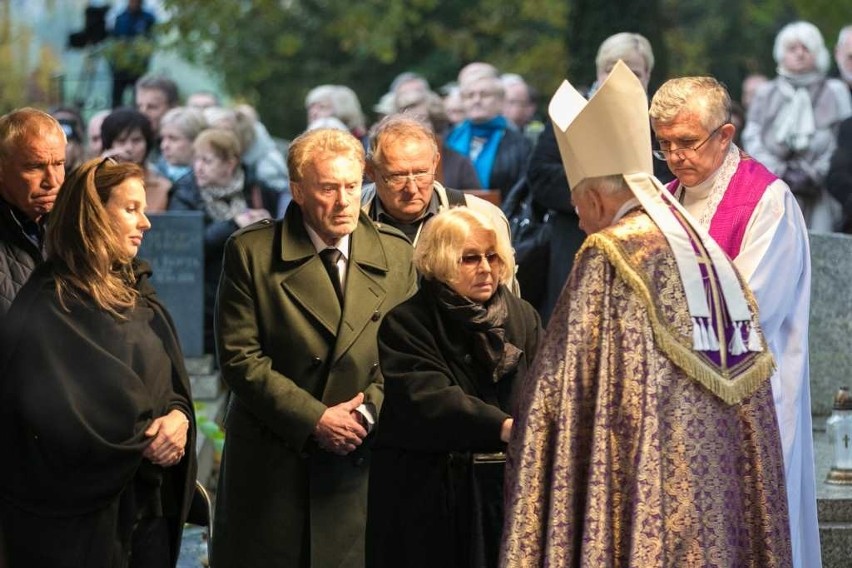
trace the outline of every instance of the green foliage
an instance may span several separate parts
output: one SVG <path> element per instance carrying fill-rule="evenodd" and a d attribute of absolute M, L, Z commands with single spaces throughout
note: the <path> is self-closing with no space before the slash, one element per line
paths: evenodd
<path fill-rule="evenodd" d="M 662 19 L 658 0 L 635 0 L 629 3 L 617 0 L 572 0 L 567 39 L 570 62 L 567 77 L 578 84 L 589 85 L 596 79 L 595 60 L 598 49 L 603 40 L 616 33 L 628 31 L 644 35 L 654 47 L 656 62 L 656 75 L 665 74 L 667 65 L 663 50 L 658 50 L 657 46 L 662 45 Z"/>
<path fill-rule="evenodd" d="M 325 83 L 346 84 L 356 90 L 367 115 L 398 73 L 413 69 L 427 76 L 434 88 L 454 79 L 459 68 L 472 60 L 485 59 L 506 71 L 521 73 L 546 93 L 559 83 L 563 75 L 553 72 L 554 65 L 566 60 L 564 41 L 567 4 L 562 0 L 478 0 L 363 0 L 356 3 L 340 0 L 163 0 L 172 17 L 166 24 L 166 36 L 186 57 L 219 73 L 232 96 L 254 104 L 269 127 L 277 135 L 293 137 L 305 127 L 304 97 L 311 87 Z"/>
<path fill-rule="evenodd" d="M 56 93 L 52 92 L 52 81 L 60 67 L 59 59 L 55 52 L 43 45 L 34 57 L 32 48 L 34 34 L 30 27 L 14 20 L 10 0 L 0 0 L 0 78 L 0 115 L 23 106 L 39 106 L 44 107 L 56 102 Z"/>
<path fill-rule="evenodd" d="M 138 36 L 131 39 L 111 39 L 104 41 L 101 48 L 103 56 L 113 69 L 120 69 L 136 75 L 142 75 L 147 71 L 150 60 L 156 49 L 156 43 L 152 38 Z"/>
<path fill-rule="evenodd" d="M 712 74 L 728 84 L 735 98 L 739 96 L 740 81 L 749 72 L 775 73 L 771 54 L 774 37 L 781 26 L 797 18 L 809 19 L 823 30 L 829 47 L 833 47 L 839 27 L 852 21 L 852 9 L 848 1 L 822 0 L 631 0 L 359 0 L 162 0 L 172 16 L 166 24 L 167 36 L 185 55 L 220 75 L 229 93 L 254 105 L 274 134 L 292 138 L 305 127 L 304 95 L 314 86 L 325 83 L 346 84 L 356 89 L 367 116 L 397 73 L 410 69 L 424 74 L 435 88 L 454 79 L 459 68 L 472 60 L 486 60 L 504 71 L 521 73 L 547 97 L 566 76 L 578 84 L 589 84 L 595 79 L 594 60 L 600 42 L 613 33 L 628 31 L 640 32 L 651 40 L 657 61 L 651 88 L 673 75 Z"/>
<path fill-rule="evenodd" d="M 840 29 L 847 25 L 852 25 L 852 4 L 847 0 L 793 0 L 792 2 L 800 19 L 809 21 L 817 26 L 822 32 L 828 48 L 833 51 Z"/>
<path fill-rule="evenodd" d="M 669 72 L 671 76 L 690 75 L 712 75 L 727 85 L 733 98 L 739 98 L 742 79 L 749 73 L 758 72 L 771 76 L 775 73 L 771 54 L 774 37 L 781 25 L 794 18 L 786 0 L 720 0 L 711 4 L 694 0 L 662 0 L 663 12 L 672 20 L 664 35 L 670 59 Z"/>
<path fill-rule="evenodd" d="M 661 0 L 662 8 L 667 20 L 665 35 L 666 46 L 670 55 L 670 72 L 672 76 L 692 74 L 711 74 L 727 84 L 735 100 L 740 96 L 742 79 L 749 73 L 760 73 L 773 77 L 776 66 L 772 54 L 775 36 L 785 24 L 798 20 L 806 20 L 815 24 L 822 32 L 828 49 L 832 51 L 841 27 L 852 23 L 852 3 L 833 0 L 718 0 L 713 3 L 696 0 Z"/>

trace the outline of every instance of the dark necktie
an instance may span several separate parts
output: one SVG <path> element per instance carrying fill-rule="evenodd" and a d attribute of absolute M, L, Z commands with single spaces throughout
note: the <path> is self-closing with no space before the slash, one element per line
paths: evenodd
<path fill-rule="evenodd" d="M 342 255 L 341 251 L 336 248 L 325 248 L 320 253 L 320 257 L 331 280 L 341 306 L 343 302 L 343 295 L 337 263 Z"/>

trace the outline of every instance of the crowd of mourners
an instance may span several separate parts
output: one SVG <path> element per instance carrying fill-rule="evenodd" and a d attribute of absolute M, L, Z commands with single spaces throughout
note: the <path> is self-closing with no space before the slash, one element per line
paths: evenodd
<path fill-rule="evenodd" d="M 596 80 L 581 89 L 564 82 L 548 117 L 533 85 L 484 61 L 464 65 L 454 82 L 435 88 L 418 72 L 401 73 L 368 113 L 348 85 L 319 85 L 305 95 L 306 129 L 291 141 L 273 137 L 252 106 L 226 103 L 216 92 L 193 91 L 182 101 L 176 81 L 162 75 L 144 75 L 133 84 L 135 106 L 99 111 L 85 121 L 75 108 L 19 109 L 0 118 L 0 401 L 0 444 L 13 465 L 0 471 L 0 566 L 174 566 L 195 490 L 195 419 L 189 382 L 174 324 L 150 283 L 151 269 L 137 254 L 154 212 L 201 211 L 204 217 L 204 340 L 230 393 L 211 547 L 213 566 L 509 566 L 548 565 L 819 566 L 807 365 L 808 232 L 852 232 L 852 25 L 842 29 L 835 48 L 836 78 L 822 33 L 807 21 L 782 27 L 773 46 L 776 76 L 748 75 L 738 103 L 711 77 L 672 78 L 655 93 L 647 91 L 655 59 L 648 39 L 628 31 L 606 38 L 596 55 Z M 711 454 L 731 468 L 677 475 L 694 462 L 671 441 L 686 407 L 701 409 L 691 424 L 715 424 L 725 441 Z M 682 261 L 698 250 L 714 265 L 696 278 L 720 278 L 718 307 Z M 700 385 L 663 401 L 653 383 Z M 673 515 L 669 501 L 689 504 L 659 526 L 644 508 Z M 659 489 L 673 455 L 686 459 L 668 475 L 682 484 Z M 647 321 L 647 343 L 630 334 L 630 323 Z M 668 270 L 679 291 L 673 292 L 654 280 Z M 694 242 L 685 254 L 674 235 Z"/>

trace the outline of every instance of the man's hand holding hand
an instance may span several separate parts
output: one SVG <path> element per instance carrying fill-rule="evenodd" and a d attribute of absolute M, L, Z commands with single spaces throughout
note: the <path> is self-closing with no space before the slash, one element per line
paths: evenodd
<path fill-rule="evenodd" d="M 346 455 L 359 447 L 368 433 L 358 419 L 353 416 L 353 411 L 364 402 L 364 393 L 359 393 L 350 400 L 326 409 L 315 427 L 314 436 L 321 448 L 338 455 Z"/>

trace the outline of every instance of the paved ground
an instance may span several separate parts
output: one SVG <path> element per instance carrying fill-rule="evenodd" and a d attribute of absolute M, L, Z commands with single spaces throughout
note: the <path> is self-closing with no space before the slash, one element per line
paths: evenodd
<path fill-rule="evenodd" d="M 206 537 L 206 529 L 200 527 L 188 525 L 184 530 L 180 556 L 177 565 L 178 568 L 202 568 L 208 566 L 208 553 Z"/>

